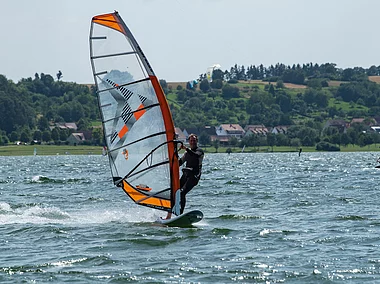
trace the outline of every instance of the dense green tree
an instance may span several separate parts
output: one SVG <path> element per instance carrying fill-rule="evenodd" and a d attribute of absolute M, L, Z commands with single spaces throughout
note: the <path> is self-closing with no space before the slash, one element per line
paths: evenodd
<path fill-rule="evenodd" d="M 366 144 L 365 137 L 362 135 L 361 134 L 358 138 L 358 141 L 357 142 L 360 147 L 364 147 Z"/>
<path fill-rule="evenodd" d="M 361 133 L 354 128 L 350 128 L 347 130 L 347 134 L 350 140 L 350 143 L 353 144 L 353 145 L 358 143 L 359 134 L 357 133 Z"/>
<path fill-rule="evenodd" d="M 304 146 L 313 146 L 315 145 L 315 141 L 314 141 L 308 136 L 306 136 L 301 139 L 301 144 Z"/>
<path fill-rule="evenodd" d="M 15 142 L 19 140 L 20 140 L 20 136 L 18 132 L 16 131 L 12 131 L 9 136 L 9 138 L 11 142 Z"/>
<path fill-rule="evenodd" d="M 224 72 L 222 70 L 218 69 L 214 69 L 212 73 L 212 80 L 213 82 L 219 80 L 223 81 L 224 79 Z"/>
<path fill-rule="evenodd" d="M 210 135 L 209 135 L 205 132 L 201 132 L 200 136 L 199 137 L 199 143 L 202 145 L 206 146 L 211 144 L 211 139 Z"/>
<path fill-rule="evenodd" d="M 355 102 L 359 99 L 360 95 L 360 93 L 358 89 L 356 88 L 355 84 L 349 83 L 345 84 L 341 84 L 336 93 L 336 97 L 340 97 L 346 102 Z"/>
<path fill-rule="evenodd" d="M 302 145 L 301 140 L 298 138 L 293 138 L 291 139 L 290 140 L 290 146 L 298 148 Z"/>
<path fill-rule="evenodd" d="M 223 85 L 223 83 L 222 79 L 217 79 L 213 80 L 210 84 L 210 87 L 214 89 L 222 89 Z"/>
<path fill-rule="evenodd" d="M 71 121 L 76 122 L 74 121 L 79 121 L 80 119 L 84 117 L 84 110 L 83 106 L 79 103 L 78 102 L 74 102 L 70 104 L 71 108 L 71 115 L 69 120 L 65 120 L 69 122 Z"/>
<path fill-rule="evenodd" d="M 2 91 L 0 91 L 0 129 L 6 131 L 7 134 L 11 132 L 19 127 L 33 127 L 35 120 L 35 114 L 33 109 L 23 101 L 16 97 L 11 96 L 6 94 Z"/>
<path fill-rule="evenodd" d="M 341 146 L 342 145 L 346 147 L 349 143 L 350 145 L 350 137 L 346 134 L 348 133 L 342 133 L 340 139 Z"/>
<path fill-rule="evenodd" d="M 42 131 L 49 129 L 49 123 L 47 118 L 43 116 L 41 116 L 38 120 L 38 129 Z"/>
<path fill-rule="evenodd" d="M 225 84 L 222 89 L 222 95 L 224 99 L 238 98 L 240 96 L 239 92 L 239 88 L 232 86 L 229 84 Z"/>
<path fill-rule="evenodd" d="M 2 138 L 2 142 L 3 144 L 1 145 L 5 145 L 9 144 L 10 141 L 9 140 L 7 136 L 5 135 L 3 135 Z"/>
<path fill-rule="evenodd" d="M 210 85 L 208 80 L 207 79 L 203 79 L 205 80 L 202 80 L 199 86 L 200 90 L 201 90 L 205 93 L 209 91 L 210 89 Z"/>
<path fill-rule="evenodd" d="M 284 89 L 285 87 L 284 82 L 281 80 L 277 80 L 276 84 L 276 88 L 279 89 Z"/>
<path fill-rule="evenodd" d="M 33 134 L 33 139 L 37 141 L 41 141 L 42 137 L 42 132 L 39 130 L 35 130 Z"/>
<path fill-rule="evenodd" d="M 195 97 L 191 98 L 192 99 L 187 100 L 183 107 L 185 109 L 188 111 L 200 111 L 202 108 L 203 103 L 202 102 L 199 98 Z"/>
<path fill-rule="evenodd" d="M 212 144 L 213 146 L 216 150 L 217 153 L 218 151 L 218 149 L 220 145 L 220 141 L 217 139 L 215 140 L 214 140 Z"/>
<path fill-rule="evenodd" d="M 318 90 L 315 96 L 315 102 L 318 107 L 322 108 L 326 108 L 328 105 L 328 101 L 329 99 L 327 94 L 320 90 L 319 92 Z"/>
<path fill-rule="evenodd" d="M 58 109 L 58 115 L 60 115 L 65 121 L 69 122 L 73 121 L 71 119 L 71 108 L 69 104 L 67 103 L 63 103 Z"/>
<path fill-rule="evenodd" d="M 70 134 L 70 131 L 66 128 L 64 129 L 60 129 L 59 132 L 59 140 L 64 141 L 66 141 Z"/>
<path fill-rule="evenodd" d="M 267 145 L 271 147 L 272 149 L 273 152 L 273 148 L 276 144 L 276 135 L 272 133 L 268 133 L 266 137 L 267 141 Z"/>
<path fill-rule="evenodd" d="M 52 128 L 51 135 L 51 139 L 56 142 L 60 140 L 60 132 L 58 128 L 57 127 L 53 129 Z"/>
<path fill-rule="evenodd" d="M 316 148 L 317 151 L 340 151 L 340 148 L 337 146 L 331 143 L 324 141 L 320 141 L 322 142 L 317 143 Z"/>
<path fill-rule="evenodd" d="M 77 124 L 78 130 L 87 130 L 91 129 L 91 123 L 88 119 L 84 118 L 80 118 Z"/>
<path fill-rule="evenodd" d="M 268 91 L 268 93 L 272 94 L 270 95 L 275 95 L 275 89 L 273 85 L 274 84 L 269 84 Z"/>
<path fill-rule="evenodd" d="M 230 111 L 229 111 L 225 109 L 222 109 L 224 110 L 220 110 L 217 114 L 217 118 L 219 122 L 220 121 L 224 123 L 229 123 L 231 116 L 233 116 Z"/>
<path fill-rule="evenodd" d="M 51 132 L 48 130 L 44 130 L 46 131 L 42 132 L 42 141 L 49 142 L 51 139 Z"/>
<path fill-rule="evenodd" d="M 208 98 L 207 100 L 202 103 L 201 102 L 201 106 L 203 110 L 204 111 L 206 112 L 212 110 L 214 107 L 214 102 L 213 100 Z"/>
<path fill-rule="evenodd" d="M 42 136 L 42 140 L 46 142 L 52 141 L 51 140 L 51 132 L 49 130 L 45 130 L 44 132 L 43 130 Z"/>
<path fill-rule="evenodd" d="M 166 81 L 167 80 L 160 79 L 159 82 L 161 86 L 162 90 L 163 88 L 164 93 L 168 93 L 168 85 Z"/>
<path fill-rule="evenodd" d="M 235 147 L 238 145 L 238 139 L 234 136 L 233 136 L 229 138 L 229 142 L 228 142 L 230 146 Z"/>
<path fill-rule="evenodd" d="M 24 143 L 29 143 L 31 140 L 31 138 L 29 129 L 26 128 L 22 130 L 20 137 L 20 141 Z"/>
<path fill-rule="evenodd" d="M 186 91 L 183 89 L 179 90 L 177 93 L 177 97 L 178 101 L 182 103 L 185 102 L 186 98 Z"/>
<path fill-rule="evenodd" d="M 330 136 L 330 139 L 331 143 L 341 145 L 341 135 L 340 133 L 336 133 L 336 134 Z"/>
<path fill-rule="evenodd" d="M 305 78 L 305 77 L 304 73 L 300 70 L 291 70 L 289 69 L 285 71 L 282 77 L 282 78 L 285 83 L 304 84 Z"/>
<path fill-rule="evenodd" d="M 95 144 L 98 145 L 104 145 L 103 133 L 101 128 L 95 128 L 92 133 L 92 137 Z"/>
<path fill-rule="evenodd" d="M 320 79 L 314 78 L 316 79 L 311 79 L 307 81 L 307 86 L 310 88 L 317 89 L 321 89 L 322 87 L 322 80 Z"/>
<path fill-rule="evenodd" d="M 285 93 L 283 94 L 279 94 L 276 99 L 276 101 L 280 107 L 280 108 L 283 113 L 287 113 L 292 110 L 291 104 L 291 100 L 290 96 Z"/>

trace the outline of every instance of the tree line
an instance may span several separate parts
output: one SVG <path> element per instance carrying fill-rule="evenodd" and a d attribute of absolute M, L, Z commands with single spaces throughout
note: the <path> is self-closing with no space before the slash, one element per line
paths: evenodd
<path fill-rule="evenodd" d="M 287 83 L 304 84 L 307 80 L 314 79 L 322 79 L 342 81 L 353 81 L 366 80 L 370 76 L 380 76 L 380 66 L 376 66 L 374 65 L 368 68 L 356 67 L 343 69 L 337 67 L 335 63 L 313 64 L 314 63 L 286 65 L 278 62 L 275 66 L 271 65 L 265 68 L 262 64 L 258 66 L 252 65 L 245 67 L 244 65 L 240 66 L 236 64 L 228 70 L 223 71 L 219 70 L 214 70 L 213 77 L 216 79 L 221 78 L 221 74 L 226 80 L 266 80 L 274 82 L 280 79 Z M 201 79 L 205 79 L 205 74 L 200 74 Z"/>
<path fill-rule="evenodd" d="M 167 96 L 176 126 L 181 128 L 215 126 L 224 123 L 238 123 L 243 126 L 250 124 L 263 124 L 268 127 L 279 125 L 288 125 L 288 134 L 274 136 L 245 138 L 242 142 L 248 145 L 288 145 L 293 144 L 314 145 L 323 141 L 339 144 L 349 143 L 361 145 L 373 141 L 377 141 L 375 136 L 369 134 L 370 118 L 380 114 L 380 86 L 368 80 L 368 76 L 379 75 L 380 68 L 375 66 L 365 69 L 360 67 L 340 69 L 333 63 L 319 64 L 309 64 L 286 66 L 282 64 L 266 67 L 260 65 L 247 67 L 235 65 L 228 70 L 214 70 L 211 83 L 206 78 L 206 74 L 201 74 L 197 82 L 188 82 L 186 87 L 169 85 L 164 79 L 160 82 Z M 92 143 L 101 145 L 102 139 L 101 129 L 92 127 L 92 122 L 100 120 L 95 90 L 85 85 L 54 79 L 51 75 L 35 73 L 34 78 L 25 78 L 15 83 L 0 74 L 0 145 L 16 141 L 65 141 L 70 134 L 69 130 L 51 129 L 52 124 L 59 122 L 76 122 L 80 130 L 92 130 L 95 134 Z M 349 133 L 338 133 L 324 129 L 324 123 L 330 119 L 343 119 L 347 121 L 354 117 L 362 117 L 367 118 L 366 124 L 351 128 L 356 135 Z M 285 87 L 286 82 L 306 85 L 306 89 L 289 89 Z M 332 79 L 344 82 L 338 86 L 329 86 Z M 249 80 L 262 80 L 268 84 L 252 84 Z"/>
<path fill-rule="evenodd" d="M 67 129 L 51 129 L 54 123 L 65 122 L 76 122 L 80 130 L 91 129 L 91 122 L 99 119 L 99 114 L 95 92 L 84 85 L 56 80 L 50 75 L 42 73 L 40 74 L 36 73 L 34 78 L 23 78 L 17 84 L 8 79 L 3 75 L 0 75 L 0 143 L 4 145 L 10 142 L 20 141 L 25 142 L 30 142 L 35 140 L 48 142 L 52 140 L 59 141 L 65 141 L 70 133 Z"/>
<path fill-rule="evenodd" d="M 175 94 L 176 102 L 182 104 L 183 108 L 171 103 L 176 123 L 180 128 L 195 127 L 202 127 L 202 125 L 217 125 L 221 123 L 238 123 L 242 126 L 262 124 L 269 128 L 279 125 L 289 126 L 287 135 L 275 135 L 246 137 L 240 142 L 240 146 L 288 145 L 311 146 L 318 144 L 328 148 L 334 148 L 330 144 L 344 145 L 353 144 L 362 146 L 379 142 L 379 135 L 371 130 L 372 118 L 380 116 L 380 86 L 369 80 L 367 76 L 374 76 L 379 74 L 380 67 L 338 69 L 335 64 L 319 64 L 311 64 L 287 66 L 280 64 L 268 68 L 252 66 L 246 69 L 242 66 L 235 65 L 230 71 L 214 70 L 211 83 L 207 79 L 205 74 L 201 74 L 196 87 L 188 85 L 184 88 L 177 86 L 176 90 L 167 90 L 167 92 Z M 326 121 L 336 119 L 344 120 L 348 123 L 353 118 L 365 118 L 364 123 L 353 125 L 346 132 L 335 128 L 325 128 Z M 285 82 L 305 85 L 306 89 L 286 89 Z M 262 88 L 257 84 L 249 84 L 249 80 L 259 80 L 269 82 Z M 342 82 L 336 86 L 330 86 L 330 82 L 337 80 Z"/>

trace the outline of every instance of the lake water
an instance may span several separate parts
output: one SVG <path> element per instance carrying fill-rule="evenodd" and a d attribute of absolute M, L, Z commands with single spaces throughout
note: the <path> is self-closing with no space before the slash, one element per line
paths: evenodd
<path fill-rule="evenodd" d="M 122 190 L 112 185 L 107 158 L 100 156 L 48 156 L 0 157 L 0 283 L 64 283 L 242 283 L 380 283 L 380 205 L 379 191 L 380 169 L 374 169 L 378 153 L 360 153 L 295 153 L 253 154 L 207 154 L 204 161 L 204 170 L 200 184 L 187 195 L 187 210 L 201 209 L 206 217 L 193 228 L 171 228 L 158 226 L 153 223 L 163 212 L 135 205 Z"/>

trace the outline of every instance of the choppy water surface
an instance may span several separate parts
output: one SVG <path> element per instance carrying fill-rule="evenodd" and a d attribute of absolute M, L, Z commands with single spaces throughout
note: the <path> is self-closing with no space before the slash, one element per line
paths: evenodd
<path fill-rule="evenodd" d="M 208 154 L 205 159 L 202 180 L 188 195 L 187 209 L 202 209 L 206 218 L 193 228 L 170 228 L 158 226 L 153 223 L 163 212 L 134 205 L 126 195 L 111 183 L 107 158 L 100 156 L 50 156 L 0 157 L 0 283 L 75 282 L 80 283 L 288 283 L 380 283 L 380 226 L 379 191 L 380 169 L 374 169 L 377 153 L 301 153 L 283 153 L 279 154 Z"/>

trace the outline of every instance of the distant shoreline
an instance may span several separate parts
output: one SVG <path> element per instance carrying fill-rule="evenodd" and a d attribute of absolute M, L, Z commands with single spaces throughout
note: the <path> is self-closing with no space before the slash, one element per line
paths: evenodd
<path fill-rule="evenodd" d="M 0 156 L 32 156 L 36 150 L 36 155 L 44 156 L 51 155 L 102 155 L 102 146 L 87 146 L 79 145 L 81 146 L 53 145 L 9 145 L 7 146 L 0 146 Z M 222 153 L 228 154 L 226 149 L 231 149 L 232 153 L 299 153 L 299 147 L 287 147 L 285 146 L 273 147 L 273 152 L 271 147 L 265 146 L 260 147 L 245 147 L 244 152 L 238 147 L 219 147 L 217 151 L 214 147 L 202 147 L 207 154 Z M 380 151 L 379 145 L 373 145 L 362 147 L 349 145 L 348 147 L 340 146 L 340 152 L 375 152 Z M 301 157 L 304 153 L 311 152 L 320 152 L 315 150 L 315 147 L 302 147 Z"/>
<path fill-rule="evenodd" d="M 44 156 L 61 155 L 102 155 L 102 147 L 98 146 L 75 146 L 59 145 L 61 146 L 53 145 L 9 145 L 7 146 L 0 146 L 0 156 L 33 156 L 36 151 L 36 155 Z"/>

